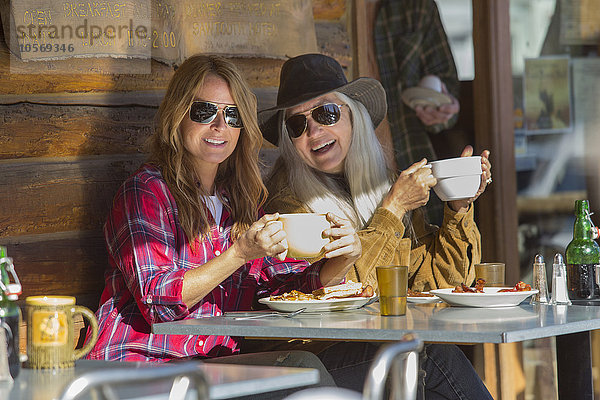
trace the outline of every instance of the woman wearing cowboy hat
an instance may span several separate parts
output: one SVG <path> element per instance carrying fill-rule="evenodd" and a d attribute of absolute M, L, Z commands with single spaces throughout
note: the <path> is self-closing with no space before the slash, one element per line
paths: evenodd
<path fill-rule="evenodd" d="M 341 67 L 334 59 L 320 54 L 307 54 L 287 60 L 282 67 L 276 106 L 258 113 L 264 137 L 280 148 L 280 155 L 266 184 L 270 194 L 265 207 L 268 212 L 331 212 L 349 219 L 359 231 L 363 253 L 346 277 L 378 286 L 374 266 L 392 264 L 409 265 L 409 286 L 414 290 L 427 290 L 472 283 L 474 279 L 474 265 L 480 261 L 480 235 L 473 218 L 473 201 L 482 194 L 492 177 L 488 150 L 482 152 L 482 177 L 479 190 L 473 198 L 446 202 L 443 223 L 440 228 L 426 223 L 421 207 L 427 203 L 430 190 L 436 183 L 425 158 L 397 175 L 387 169 L 382 149 L 373 129 L 383 120 L 386 112 L 385 92 L 379 81 L 369 78 L 360 78 L 348 83 Z M 426 373 L 425 394 L 431 398 L 465 398 L 461 393 L 468 393 L 467 398 L 482 399 L 491 397 L 467 360 L 455 345 L 430 345 L 425 348 L 425 359 L 434 361 L 422 363 Z M 461 156 L 471 156 L 474 150 L 467 145 Z M 450 372 L 443 370 L 447 365 Z"/>

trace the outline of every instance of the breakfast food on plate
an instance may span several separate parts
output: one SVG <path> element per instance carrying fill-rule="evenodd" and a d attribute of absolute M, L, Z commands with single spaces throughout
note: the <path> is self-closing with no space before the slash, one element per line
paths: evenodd
<path fill-rule="evenodd" d="M 269 300 L 276 301 L 289 301 L 312 300 L 325 300 L 338 298 L 359 297 L 371 297 L 374 293 L 373 288 L 369 285 L 363 285 L 362 283 L 349 280 L 349 281 L 343 284 L 328 287 L 324 287 L 313 291 L 311 294 L 307 294 L 294 290 L 290 292 L 275 296 L 271 296 Z"/>
<path fill-rule="evenodd" d="M 504 289 L 497 291 L 500 292 L 511 292 L 528 291 L 532 290 L 531 285 L 525 283 L 521 281 L 520 281 L 512 288 L 508 289 Z"/>
<path fill-rule="evenodd" d="M 429 293 L 423 292 L 417 290 L 413 290 L 409 288 L 407 292 L 408 297 L 434 297 L 434 295 Z"/>
<path fill-rule="evenodd" d="M 483 288 L 486 282 L 484 279 L 480 278 L 476 279 L 476 284 L 474 288 L 469 287 L 463 283 L 462 282 L 460 286 L 456 286 L 452 293 L 484 293 L 484 292 Z"/>
<path fill-rule="evenodd" d="M 289 301 L 298 301 L 313 300 L 315 299 L 313 295 L 311 294 L 306 294 L 302 292 L 295 290 L 290 291 L 292 292 L 287 292 L 281 295 L 275 296 L 271 296 L 269 300 Z"/>
<path fill-rule="evenodd" d="M 363 289 L 362 283 L 349 280 L 349 281 L 343 284 L 328 287 L 324 287 L 316 290 L 311 293 L 318 299 L 325 300 L 332 298 L 339 298 L 361 296 Z"/>
<path fill-rule="evenodd" d="M 461 282 L 461 286 L 457 286 L 451 293 L 484 293 L 483 288 L 486 282 L 484 279 L 478 278 L 475 287 L 471 288 Z M 498 290 L 497 293 L 508 292 L 513 292 L 528 291 L 532 290 L 530 285 L 520 281 L 512 288 Z"/>

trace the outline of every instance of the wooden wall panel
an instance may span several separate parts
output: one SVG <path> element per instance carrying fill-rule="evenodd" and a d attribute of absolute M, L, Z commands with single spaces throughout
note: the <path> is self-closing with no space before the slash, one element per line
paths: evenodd
<path fill-rule="evenodd" d="M 101 92 L 112 91 L 117 92 L 165 89 L 175 69 L 155 61 L 151 61 L 151 74 L 132 74 L 131 71 L 137 71 L 143 67 L 132 65 L 140 60 L 127 60 L 104 58 L 96 59 L 95 66 L 98 70 L 95 74 L 85 70 L 78 59 L 47 62 L 33 62 L 25 63 L 10 57 L 4 42 L 0 42 L 0 94 L 43 93 L 52 93 Z M 284 60 L 274 59 L 240 58 L 232 58 L 252 88 L 257 87 L 277 86 L 279 82 L 279 72 Z M 57 74 L 52 72 L 53 63 L 68 65 L 73 74 Z M 21 73 L 11 73 L 11 62 L 16 70 Z"/>
<path fill-rule="evenodd" d="M 0 189 L 0 236 L 12 236 L 81 230 L 92 230 L 102 226 L 113 197 L 117 189 L 124 179 L 136 169 L 143 160 L 143 156 L 124 155 L 83 158 L 66 158 L 32 159 L 21 161 L 0 161 L 0 168 L 3 172 Z"/>
<path fill-rule="evenodd" d="M 22 299 L 31 295 L 38 295 L 51 294 L 77 296 L 77 303 L 93 309 L 97 308 L 104 280 L 103 273 L 108 262 L 107 255 L 101 229 L 97 229 L 93 231 L 74 231 L 62 233 L 5 238 L 1 241 L 7 246 L 8 253 L 14 260 L 16 269 L 23 287 Z"/>
<path fill-rule="evenodd" d="M 313 18 L 316 20 L 336 20 L 342 18 L 345 14 L 348 1 L 345 0 L 313 0 Z"/>
<path fill-rule="evenodd" d="M 165 89 L 174 71 L 173 67 L 151 60 L 100 58 L 95 59 L 93 72 L 89 70 L 89 61 L 77 59 L 51 61 L 45 62 L 23 62 L 10 53 L 3 39 L 2 29 L 0 29 L 0 94 L 47 93 L 105 92 L 110 91 L 120 92 Z M 252 87 L 278 86 L 279 71 L 284 60 L 278 59 L 240 57 L 232 59 L 240 69 L 242 73 Z M 56 74 L 56 70 L 70 70 L 73 74 Z M 134 73 L 138 71 L 143 71 L 149 68 L 149 73 Z"/>
<path fill-rule="evenodd" d="M 77 92 L 84 91 L 137 90 L 165 88 L 173 72 L 173 68 L 155 61 L 100 58 L 95 60 L 94 71 L 89 70 L 89 62 L 80 59 L 62 60 L 47 62 L 23 62 L 10 53 L 4 40 L 2 29 L 0 29 L 0 94 Z M 150 74 L 131 74 L 132 71 L 146 70 L 149 64 Z M 55 70 L 71 70 L 73 74 L 56 74 Z"/>
<path fill-rule="evenodd" d="M 29 157 L 54 157 L 94 155 L 101 154 L 120 154 L 139 153 L 143 151 L 144 143 L 151 134 L 156 108 L 142 107 L 100 107 L 43 105 L 22 103 L 0 107 L 0 118 L 3 122 L 0 126 L 0 159 L 7 159 Z M 118 93 L 112 94 L 117 97 Z"/>
<path fill-rule="evenodd" d="M 143 143 L 151 133 L 154 115 L 175 68 L 153 60 L 96 58 L 90 70 L 89 60 L 69 60 L 25 63 L 10 55 L 0 29 L 0 244 L 7 246 L 23 285 L 22 301 L 27 295 L 46 294 L 76 295 L 80 304 L 96 309 L 100 293 L 104 285 L 103 273 L 108 261 L 101 229 L 117 188 L 144 160 Z M 346 68 L 351 79 L 352 53 L 348 31 L 347 18 L 350 3 L 346 0 L 313 0 L 313 15 L 315 19 L 319 51 L 334 57 Z M 260 109 L 274 105 L 282 59 L 236 57 L 231 60 L 236 63 L 258 97 Z M 267 170 L 277 155 L 277 151 L 266 146 L 260 154 Z M 66 70 L 70 73 L 55 73 Z"/>
<path fill-rule="evenodd" d="M 350 39 L 344 21 L 329 21 L 327 22 L 316 22 L 315 27 L 317 34 L 318 44 L 320 52 L 336 59 L 346 71 L 351 71 L 352 65 L 352 59 L 351 48 L 349 44 Z M 349 79 L 351 78 L 351 73 L 346 72 Z"/>

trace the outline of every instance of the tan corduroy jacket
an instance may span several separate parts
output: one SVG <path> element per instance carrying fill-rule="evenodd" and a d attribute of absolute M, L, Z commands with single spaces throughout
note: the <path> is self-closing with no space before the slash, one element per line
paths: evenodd
<path fill-rule="evenodd" d="M 377 282 L 375 270 L 376 265 L 409 265 L 409 287 L 415 290 L 425 291 L 437 288 L 453 287 L 462 283 L 471 285 L 475 278 L 474 265 L 481 260 L 481 237 L 474 220 L 473 205 L 464 213 L 455 212 L 445 204 L 442 228 L 425 223 L 422 208 L 415 211 L 412 218 L 415 238 L 411 240 L 401 219 L 386 209 L 379 207 L 365 228 L 358 232 L 362 246 L 362 255 L 345 278 L 368 283 L 377 289 Z M 287 213 L 308 212 L 307 208 L 293 194 L 287 183 L 287 172 L 285 168 L 277 168 L 274 173 L 267 182 L 269 196 L 264 208 L 267 213 Z M 281 167 L 283 163 L 277 162 L 276 166 Z"/>

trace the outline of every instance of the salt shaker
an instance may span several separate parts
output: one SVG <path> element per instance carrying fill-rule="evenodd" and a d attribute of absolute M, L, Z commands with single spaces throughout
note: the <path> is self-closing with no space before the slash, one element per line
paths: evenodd
<path fill-rule="evenodd" d="M 554 258 L 553 268 L 552 283 L 552 291 L 551 304 L 566 304 L 570 306 L 571 302 L 568 296 L 567 288 L 566 271 L 566 267 L 563 260 L 563 256 L 559 253 L 557 253 Z"/>
<path fill-rule="evenodd" d="M 533 265 L 533 288 L 538 290 L 538 293 L 534 294 L 531 299 L 530 304 L 542 303 L 548 303 L 549 301 L 548 289 L 546 275 L 546 269 L 544 259 L 541 254 L 536 254 Z"/>

